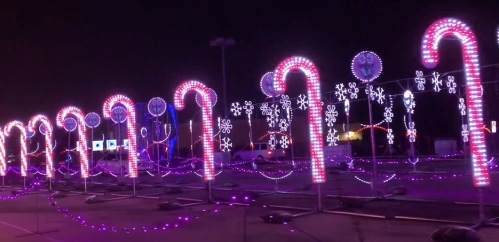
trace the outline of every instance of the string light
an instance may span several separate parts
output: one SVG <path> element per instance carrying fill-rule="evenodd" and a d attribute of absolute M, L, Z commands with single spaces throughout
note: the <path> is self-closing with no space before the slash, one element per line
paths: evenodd
<path fill-rule="evenodd" d="M 59 127 L 64 127 L 65 121 L 72 116 L 76 118 L 75 120 L 77 124 L 75 128 L 78 128 L 78 140 L 77 145 L 80 156 L 81 178 L 88 178 L 89 176 L 88 153 L 86 133 L 86 129 L 85 114 L 79 108 L 72 106 L 62 108 L 57 114 L 56 119 L 56 125 Z"/>
<path fill-rule="evenodd" d="M 204 180 L 209 181 L 214 180 L 215 177 L 214 172 L 214 148 L 212 139 L 213 135 L 213 129 L 212 102 L 210 90 L 207 86 L 200 82 L 192 80 L 188 80 L 183 83 L 178 87 L 176 89 L 174 97 L 174 105 L 177 110 L 182 110 L 185 106 L 185 102 L 184 98 L 187 92 L 192 91 L 197 92 L 201 99 L 197 101 L 201 105 L 203 121 L 202 123 L 204 156 Z"/>
<path fill-rule="evenodd" d="M 3 130 L 0 127 L 0 176 L 5 176 L 7 171 L 6 159 L 5 142 L 5 138 Z"/>
<path fill-rule="evenodd" d="M 434 68 L 437 64 L 439 59 L 438 46 L 441 39 L 447 36 L 454 36 L 460 39 L 463 55 L 463 59 L 466 81 L 466 92 L 468 115 L 468 121 L 470 133 L 470 142 L 472 157 L 474 176 L 474 186 L 481 187 L 490 185 L 488 168 L 486 164 L 487 160 L 485 139 L 483 127 L 483 109 L 481 93 L 481 89 L 480 68 L 478 56 L 478 48 L 475 35 L 467 25 L 458 19 L 448 18 L 444 18 L 432 24 L 426 31 L 422 43 L 422 59 L 423 65 L 428 68 Z"/>
<path fill-rule="evenodd" d="M 45 126 L 45 130 L 44 134 L 45 138 L 45 145 L 46 167 L 46 175 L 49 179 L 53 177 L 54 169 L 53 159 L 52 136 L 52 126 L 49 119 L 46 116 L 42 115 L 37 115 L 33 117 L 32 117 L 29 122 L 28 124 L 28 128 L 30 132 L 35 132 L 37 123 L 40 122 Z"/>
<path fill-rule="evenodd" d="M 14 126 L 20 130 L 20 146 L 21 172 L 21 176 L 26 177 L 27 175 L 27 143 L 26 128 L 22 122 L 15 120 L 6 124 L 5 128 L 4 129 L 4 135 L 8 137 L 10 135 L 11 130 Z"/>

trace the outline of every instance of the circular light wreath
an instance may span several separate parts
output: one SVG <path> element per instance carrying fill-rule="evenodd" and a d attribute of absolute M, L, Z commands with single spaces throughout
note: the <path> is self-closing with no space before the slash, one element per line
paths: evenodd
<path fill-rule="evenodd" d="M 382 71 L 383 67 L 382 62 L 380 58 L 376 53 L 369 51 L 362 51 L 356 55 L 353 59 L 351 64 L 351 68 L 352 72 L 355 77 L 363 82 L 371 82 L 375 79 L 379 77 Z M 364 69 L 363 66 L 367 62 L 369 69 Z"/>
<path fill-rule="evenodd" d="M 77 129 L 78 124 L 75 118 L 70 117 L 65 119 L 64 118 L 63 127 L 66 131 L 71 132 Z"/>
<path fill-rule="evenodd" d="M 157 117 L 158 117 L 164 114 L 167 108 L 167 105 L 165 100 L 160 97 L 155 97 L 150 100 L 147 106 L 148 111 L 152 116 Z"/>
<path fill-rule="evenodd" d="M 91 128 L 95 128 L 100 125 L 101 120 L 100 116 L 96 113 L 95 112 L 91 112 L 86 115 L 84 120 L 86 125 Z"/>
<path fill-rule="evenodd" d="M 212 108 L 213 107 L 216 105 L 218 98 L 218 97 L 216 93 L 213 89 L 209 88 L 210 92 Z M 199 107 L 202 107 L 201 102 L 202 98 L 200 94 L 198 94 L 200 93 L 196 94 L 195 99 L 196 102 Z"/>

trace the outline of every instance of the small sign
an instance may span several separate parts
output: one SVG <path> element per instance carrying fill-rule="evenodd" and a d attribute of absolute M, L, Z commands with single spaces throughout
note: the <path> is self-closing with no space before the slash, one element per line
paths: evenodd
<path fill-rule="evenodd" d="M 93 141 L 93 151 L 103 151 L 103 141 Z"/>
<path fill-rule="evenodd" d="M 492 121 L 491 124 L 491 131 L 492 133 L 496 133 L 497 130 L 496 125 L 496 121 Z"/>
<path fill-rule="evenodd" d="M 107 150 L 116 150 L 117 146 L 117 144 L 116 140 L 108 140 L 106 141 L 107 143 Z"/>
<path fill-rule="evenodd" d="M 129 140 L 128 139 L 124 139 L 123 142 L 123 148 L 126 150 L 130 149 L 129 148 Z"/>
<path fill-rule="evenodd" d="M 79 142 L 80 141 L 76 141 L 76 151 L 79 152 L 80 151 Z"/>

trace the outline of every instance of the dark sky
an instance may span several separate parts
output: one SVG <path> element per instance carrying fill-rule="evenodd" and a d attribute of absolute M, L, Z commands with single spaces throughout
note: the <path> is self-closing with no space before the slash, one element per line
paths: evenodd
<path fill-rule="evenodd" d="M 493 1 L 356 1 L 253 1 L 249 4 L 238 1 L 227 2 L 211 1 L 201 5 L 196 1 L 150 1 L 1 1 L 0 10 L 0 124 L 15 119 L 25 121 L 36 113 L 47 113 L 52 119 L 61 107 L 71 104 L 82 108 L 86 112 L 95 111 L 102 114 L 102 102 L 110 95 L 120 93 L 130 96 L 135 102 L 146 102 L 154 96 L 160 96 L 171 103 L 175 87 L 185 79 L 199 79 L 221 94 L 222 88 L 220 49 L 209 46 L 209 41 L 220 36 L 233 37 L 237 44 L 226 51 L 229 102 L 251 100 L 258 102 L 264 100 L 259 88 L 259 80 L 264 73 L 273 70 L 280 61 L 289 56 L 298 55 L 310 58 L 319 68 L 324 91 L 332 91 L 335 83 L 353 81 L 349 63 L 354 55 L 363 50 L 371 50 L 380 55 L 384 64 L 384 70 L 378 82 L 414 76 L 415 69 L 421 69 L 420 44 L 423 33 L 430 24 L 443 17 L 457 17 L 472 27 L 479 41 L 480 59 L 482 65 L 499 62 L 495 28 L 499 22 L 498 6 L 493 6 Z M 443 72 L 462 68 L 459 44 L 451 43 L 442 48 L 443 59 L 437 69 Z M 298 83 L 288 89 L 292 97 L 304 92 L 305 83 Z"/>

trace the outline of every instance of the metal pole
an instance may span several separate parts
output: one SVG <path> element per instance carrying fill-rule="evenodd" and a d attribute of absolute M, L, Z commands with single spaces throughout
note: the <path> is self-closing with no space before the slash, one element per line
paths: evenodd
<path fill-rule="evenodd" d="M 193 135 L 192 124 L 192 120 L 189 121 L 190 127 L 189 125 L 190 129 L 190 144 L 191 154 L 191 158 L 195 157 L 194 156 L 193 147 Z"/>
<path fill-rule="evenodd" d="M 479 219 L 480 223 L 484 222 L 485 220 L 484 211 L 483 194 L 483 188 L 479 188 L 478 190 L 479 206 Z"/>
<path fill-rule="evenodd" d="M 415 155 L 414 142 L 410 142 L 411 153 L 412 157 L 412 162 L 410 163 L 413 163 L 414 172 L 416 172 L 416 167 L 417 161 L 416 163 Z M 412 122 L 412 112 L 410 111 L 408 115 L 409 123 L 410 126 Z"/>
<path fill-rule="evenodd" d="M 224 108 L 223 106 L 225 118 L 226 119 L 228 118 L 227 99 L 226 84 L 226 80 L 225 61 L 225 43 L 223 43 L 221 47 L 222 51 L 222 70 L 223 80 L 223 84 Z M 227 136 L 227 133 L 224 133 L 224 137 L 226 140 Z M 221 141 L 219 137 L 219 139 L 221 145 Z M 223 162 L 223 159 L 222 160 Z"/>
<path fill-rule="evenodd" d="M 289 122 L 289 131 L 291 151 L 292 161 L 293 166 L 294 166 L 294 162 L 295 158 L 294 153 L 293 141 L 292 134 L 292 122 L 290 113 L 291 111 L 289 106 L 287 109 L 288 118 Z"/>
<path fill-rule="evenodd" d="M 375 147 L 374 130 L 372 118 L 372 110 L 371 97 L 370 93 L 366 96 L 368 96 L 369 117 L 370 130 L 371 138 L 372 155 L 373 159 L 373 175 L 375 176 L 377 175 L 376 152 Z M 367 90 L 370 90 L 370 85 L 369 82 L 366 86 Z"/>
<path fill-rule="evenodd" d="M 157 173 L 160 178 L 160 162 L 161 158 L 160 153 L 159 143 L 156 144 L 157 151 L 157 155 L 158 159 L 157 164 L 158 162 L 157 169 Z M 156 116 L 156 131 L 155 129 L 158 143 L 160 139 L 159 140 L 160 127 L 159 118 L 160 117 Z"/>
<path fill-rule="evenodd" d="M 92 165 L 91 174 L 91 182 L 93 182 L 93 176 L 94 172 L 93 174 L 95 168 L 93 158 L 93 152 L 94 154 L 93 147 L 93 139 L 94 133 L 94 129 L 92 126 L 91 131 L 91 141 L 92 147 L 90 156 L 90 158 L 91 156 L 90 161 Z"/>
<path fill-rule="evenodd" d="M 318 201 L 318 205 L 317 209 L 318 211 L 322 210 L 321 192 L 321 188 L 320 183 L 317 183 L 317 189 Z"/>
<path fill-rule="evenodd" d="M 68 178 L 70 178 L 69 173 L 70 175 L 70 164 L 71 160 L 69 159 L 70 157 L 70 149 L 71 145 L 70 147 L 71 137 L 71 131 L 68 131 L 68 143 L 67 148 L 68 146 L 67 151 L 67 172 L 66 172 L 68 176 Z"/>
<path fill-rule="evenodd" d="M 254 146 L 252 136 L 252 129 L 251 118 L 251 114 L 248 114 L 249 131 L 249 135 L 251 151 L 252 153 L 252 159 L 254 159 Z"/>
<path fill-rule="evenodd" d="M 211 181 L 212 180 L 208 181 L 208 201 L 211 202 L 212 200 L 212 186 Z"/>
<path fill-rule="evenodd" d="M 466 141 L 465 143 L 463 138 L 463 150 L 464 158 L 466 161 L 467 157 L 467 148 Z M 465 124 L 464 120 L 464 116 L 462 114 L 461 117 L 461 122 L 463 126 Z M 458 89 L 458 91 L 459 97 L 461 97 L 461 89 Z"/>
<path fill-rule="evenodd" d="M 121 123 L 118 123 L 118 127 L 117 144 L 118 155 L 118 159 L 120 166 L 120 179 L 122 179 L 123 175 L 123 168 L 121 160 L 121 156 L 120 145 L 119 146 L 120 142 L 120 139 Z M 120 182 L 119 180 L 118 183 Z"/>

